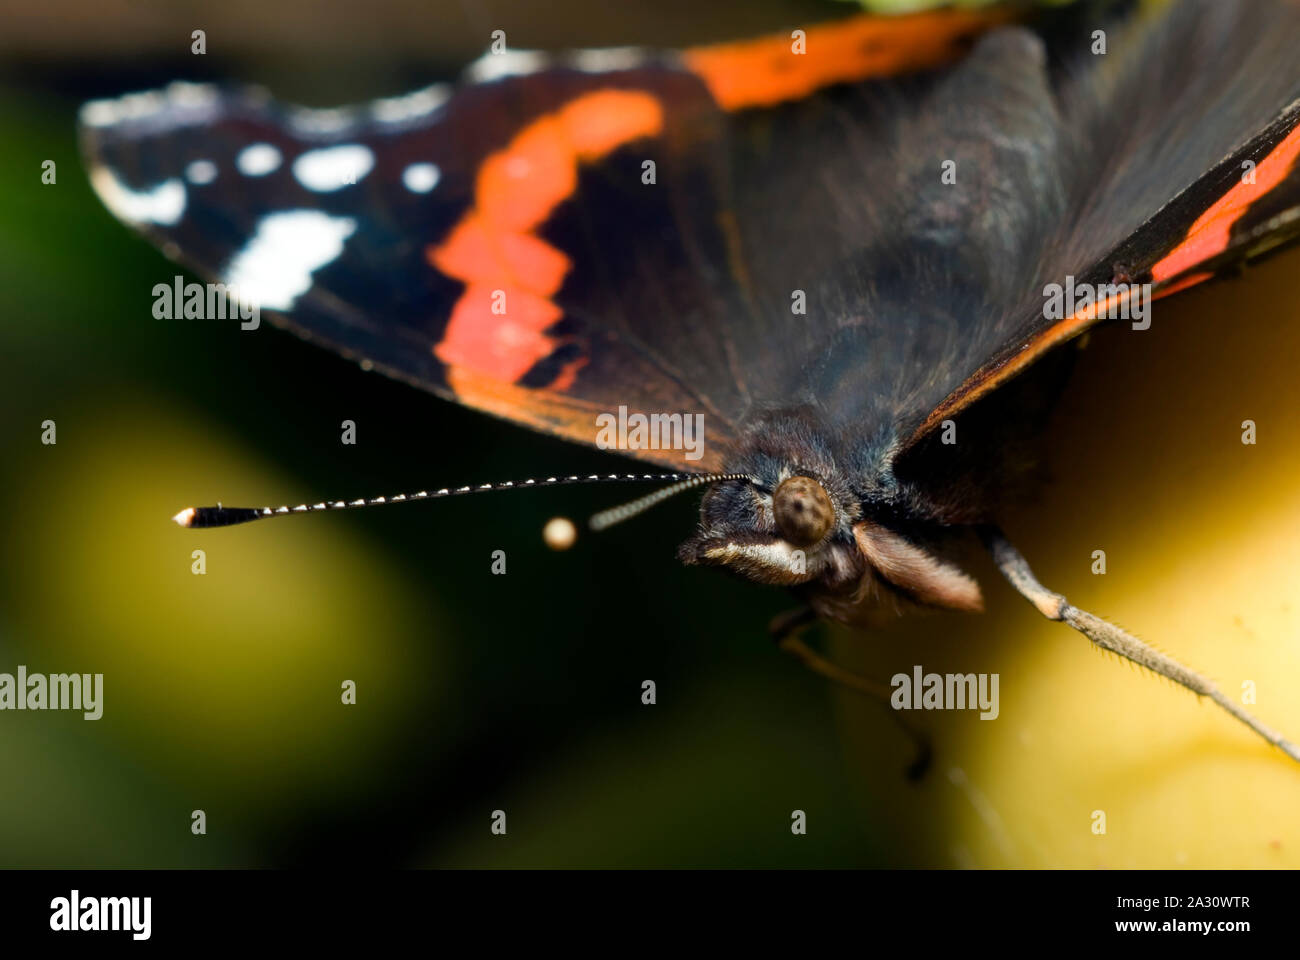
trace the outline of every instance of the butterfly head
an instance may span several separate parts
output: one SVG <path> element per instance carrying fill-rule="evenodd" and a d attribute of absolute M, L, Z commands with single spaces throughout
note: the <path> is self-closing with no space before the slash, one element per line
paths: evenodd
<path fill-rule="evenodd" d="M 861 510 L 845 484 L 811 471 L 788 468 L 781 470 L 771 484 L 732 481 L 713 484 L 702 501 L 699 531 L 679 547 L 678 558 L 690 565 L 719 566 L 761 583 L 793 586 L 830 576 L 848 576 L 857 565 L 854 556 L 852 527 Z"/>
<path fill-rule="evenodd" d="M 976 582 L 943 555 L 939 538 L 900 533 L 896 519 L 858 495 L 848 482 L 823 464 L 818 470 L 798 465 L 783 466 L 766 483 L 754 477 L 712 483 L 702 502 L 699 530 L 679 548 L 678 556 L 685 564 L 719 567 L 759 583 L 797 588 L 819 614 L 848 622 L 865 622 L 879 611 L 898 610 L 905 604 L 970 611 L 982 609 L 981 593 Z"/>

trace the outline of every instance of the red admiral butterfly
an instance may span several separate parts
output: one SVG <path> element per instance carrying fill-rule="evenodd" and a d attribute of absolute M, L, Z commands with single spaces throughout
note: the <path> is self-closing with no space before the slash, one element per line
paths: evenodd
<path fill-rule="evenodd" d="M 519 485 L 657 479 L 673 484 L 593 519 L 599 529 L 682 490 L 706 486 L 699 528 L 679 549 L 679 559 L 791 589 L 804 606 L 773 626 L 779 642 L 820 672 L 873 693 L 880 689 L 829 664 L 798 638 L 798 627 L 822 617 L 865 628 L 901 605 L 980 611 L 981 587 L 955 563 L 954 549 L 974 532 L 1012 585 L 1045 616 L 1215 702 L 1298 761 L 1300 752 L 1200 675 L 1041 585 L 995 522 L 1034 479 L 1032 451 L 1072 356 L 1063 346 L 1107 318 L 1149 326 L 1151 302 L 1272 250 L 1300 233 L 1300 61 L 1294 56 L 1300 6 L 1285 1 L 1184 0 L 1153 13 L 1106 4 L 1014 22 L 1016 10 L 940 11 L 899 18 L 859 16 L 787 35 L 665 54 L 618 48 L 554 56 L 508 51 L 484 55 L 456 90 L 438 86 L 354 109 L 308 110 L 282 106 L 262 94 L 184 84 L 84 106 L 81 128 L 93 186 L 109 208 L 176 259 L 223 283 L 293 332 L 437 395 L 572 441 L 619 449 L 671 473 L 551 478 Z M 517 485 L 485 484 L 384 498 L 253 509 L 204 506 L 176 516 L 185 527 L 219 526 L 282 514 L 424 499 Z"/>

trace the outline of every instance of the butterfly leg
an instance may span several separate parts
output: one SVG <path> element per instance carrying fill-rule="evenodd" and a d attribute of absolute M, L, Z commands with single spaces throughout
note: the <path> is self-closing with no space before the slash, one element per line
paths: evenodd
<path fill-rule="evenodd" d="M 921 779 L 929 768 L 932 758 L 932 750 L 928 737 L 905 720 L 890 705 L 891 688 L 860 676 L 835 664 L 818 653 L 799 637 L 800 632 L 818 619 L 811 607 L 801 607 L 776 616 L 768 628 L 778 647 L 798 659 L 804 666 L 826 678 L 872 698 L 884 705 L 907 736 L 911 739 L 916 750 L 916 756 L 907 769 L 908 778 L 915 781 Z"/>
<path fill-rule="evenodd" d="M 1077 630 L 1099 647 L 1113 652 L 1176 682 L 1200 696 L 1207 697 L 1293 759 L 1300 762 L 1300 748 L 1267 726 L 1222 693 L 1213 682 L 1155 649 L 1118 627 L 1092 614 L 1074 607 L 1061 595 L 1047 589 L 1037 580 L 1026 561 L 998 529 L 990 527 L 981 529 L 981 535 L 995 562 L 1008 581 L 1048 619 L 1062 621 Z"/>

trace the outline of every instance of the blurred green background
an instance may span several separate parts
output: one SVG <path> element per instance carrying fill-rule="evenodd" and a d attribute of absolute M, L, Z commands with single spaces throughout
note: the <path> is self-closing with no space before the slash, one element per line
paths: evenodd
<path fill-rule="evenodd" d="M 151 287 L 173 276 L 173 265 L 113 221 L 90 193 L 75 150 L 74 119 L 80 101 L 184 78 L 260 81 L 284 99 L 320 106 L 393 93 L 454 74 L 501 27 L 515 47 L 558 48 L 635 43 L 676 46 L 828 19 L 844 6 L 812 2 L 606 4 L 602 3 L 136 4 L 115 7 L 56 0 L 6 13 L 0 32 L 0 357 L 0 498 L 0 671 L 105 673 L 104 719 L 56 713 L 0 713 L 0 866 L 276 866 L 366 863 L 407 866 L 828 866 L 1295 865 L 1300 777 L 1275 754 L 1187 695 L 1101 659 L 1062 628 L 1046 624 L 982 566 L 989 615 L 924 617 L 872 638 L 823 630 L 839 657 L 879 677 L 922 663 L 928 669 L 1002 672 L 1003 720 L 983 724 L 972 714 L 928 715 L 939 757 L 923 785 L 902 780 L 909 749 L 880 710 L 828 687 L 771 648 L 765 623 L 791 603 L 778 592 L 676 565 L 672 552 L 696 522 L 692 497 L 556 555 L 542 547 L 540 529 L 556 513 L 581 518 L 633 489 L 533 492 L 215 531 L 181 531 L 167 519 L 185 504 L 285 502 L 389 493 L 451 483 L 619 468 L 620 461 L 502 424 L 385 380 L 266 326 L 250 335 L 227 323 L 153 320 Z M 1054 486 L 1007 524 L 1045 578 L 1232 685 L 1241 674 L 1261 679 L 1260 714 L 1296 734 L 1300 622 L 1287 603 L 1297 587 L 1297 348 L 1293 253 L 1237 280 L 1180 299 L 1146 338 L 1113 330 L 1094 337 L 1063 407 Z M 1245 415 L 1269 425 L 1258 448 L 1240 448 L 1233 429 Z M 1120 551 L 1103 583 L 1087 573 L 1096 546 Z M 1110 837 L 1093 837 L 1088 814 L 1099 805 L 1116 812 Z M 189 55 L 190 30 L 207 29 L 208 56 Z M 339 444 L 341 420 L 357 421 L 358 445 Z M 808 812 L 808 835 L 790 834 L 793 809 Z M 207 812 L 207 836 L 190 834 L 191 810 Z M 492 550 L 507 551 L 508 575 L 490 574 Z M 207 551 L 207 575 L 191 575 L 191 550 Z M 358 705 L 340 704 L 341 681 L 357 682 Z M 496 808 L 509 815 L 506 837 L 488 832 Z M 58 445 L 40 444 L 43 420 L 57 421 Z M 641 705 L 644 679 L 657 682 L 658 704 Z M 57 162 L 57 185 L 40 182 L 45 159 Z"/>

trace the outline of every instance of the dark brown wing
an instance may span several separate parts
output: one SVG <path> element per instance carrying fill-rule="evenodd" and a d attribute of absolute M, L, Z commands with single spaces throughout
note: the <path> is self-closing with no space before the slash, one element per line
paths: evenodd
<path fill-rule="evenodd" d="M 510 53 L 482 58 L 465 84 L 347 110 L 305 111 L 277 104 L 258 92 L 229 93 L 190 85 L 86 105 L 81 127 L 92 183 L 111 210 L 177 259 L 206 277 L 220 280 L 301 335 L 441 396 L 577 442 L 595 443 L 601 413 L 699 413 L 706 417 L 704 458 L 690 461 L 682 450 L 638 449 L 635 456 L 677 469 L 721 471 L 749 406 L 791 390 L 762 358 L 784 350 L 762 323 L 739 242 L 760 240 L 772 192 L 788 182 L 816 183 L 827 151 L 843 154 L 843 143 L 814 145 L 769 168 L 780 184 L 744 176 L 741 144 L 751 143 L 758 108 L 809 97 L 824 86 L 938 65 L 968 47 L 969 37 L 1005 15 L 956 11 L 894 19 L 855 17 L 792 36 L 656 56 L 594 50 L 559 58 Z M 767 256 L 832 263 L 855 245 L 834 233 L 801 233 L 769 239 Z M 812 342 L 824 341 L 835 323 L 823 318 L 808 330 Z"/>
<path fill-rule="evenodd" d="M 1300 229 L 1300 60 L 1293 51 L 1300 36 L 1300 6 L 1287 0 L 1252 2 L 1185 0 L 1156 17 L 1109 30 L 1107 53 L 1078 63 L 1061 84 L 1064 123 L 1078 134 L 1071 171 L 1071 199 L 1061 226 L 1044 248 L 1042 283 L 1063 283 L 1068 275 L 1094 289 L 1120 281 L 1130 284 L 1067 316 L 1045 317 L 1045 289 L 1037 284 L 1019 308 L 1009 335 L 934 408 L 916 420 L 903 446 L 898 465 L 906 473 L 910 455 L 921 456 L 944 421 L 953 418 L 1107 316 L 1115 316 L 1149 282 L 1151 298 L 1165 297 L 1296 238 Z"/>

